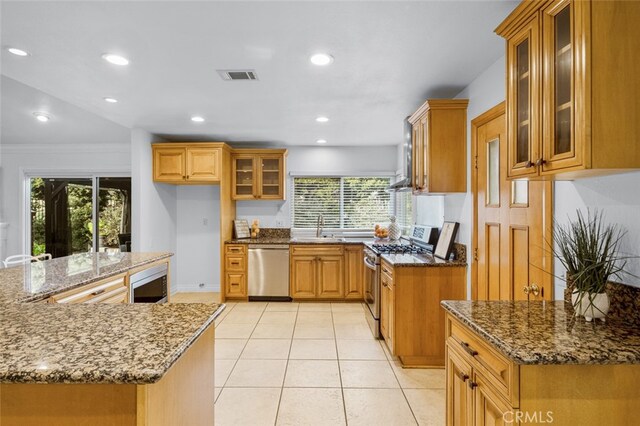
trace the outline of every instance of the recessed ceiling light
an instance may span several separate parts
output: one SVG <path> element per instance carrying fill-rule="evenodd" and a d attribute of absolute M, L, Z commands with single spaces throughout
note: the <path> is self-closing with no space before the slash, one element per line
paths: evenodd
<path fill-rule="evenodd" d="M 191 121 L 196 122 L 203 122 L 206 120 L 201 116 L 192 116 L 191 119 Z"/>
<path fill-rule="evenodd" d="M 331 64 L 334 60 L 333 56 L 323 53 L 319 53 L 312 56 L 311 56 L 310 60 L 314 65 L 323 66 Z"/>
<path fill-rule="evenodd" d="M 122 56 L 114 54 L 106 53 L 102 55 L 102 58 L 112 64 L 117 65 L 123 66 L 129 64 L 129 60 L 126 58 Z"/>
<path fill-rule="evenodd" d="M 326 144 L 327 142 L 327 141 L 323 139 L 320 139 L 316 141 L 316 143 L 321 144 Z"/>
<path fill-rule="evenodd" d="M 323 123 L 325 123 L 329 121 L 329 118 L 322 116 L 320 116 L 316 118 L 316 122 Z"/>
<path fill-rule="evenodd" d="M 50 118 L 47 114 L 40 112 L 34 112 L 33 114 L 39 122 L 47 122 L 51 119 Z"/>
<path fill-rule="evenodd" d="M 106 102 L 111 103 L 117 103 L 118 101 L 117 99 L 110 97 L 105 97 L 102 99 Z"/>
<path fill-rule="evenodd" d="M 11 53 L 17 56 L 22 56 L 22 57 L 26 56 L 30 56 L 28 52 L 21 49 L 10 47 L 6 49 Z"/>

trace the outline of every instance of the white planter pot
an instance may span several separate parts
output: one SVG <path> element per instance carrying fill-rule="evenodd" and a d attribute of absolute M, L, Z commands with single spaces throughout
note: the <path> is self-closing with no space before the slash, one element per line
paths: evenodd
<path fill-rule="evenodd" d="M 576 316 L 584 316 L 586 321 L 592 321 L 592 319 L 601 319 L 604 321 L 607 313 L 608 313 L 610 306 L 608 295 L 605 292 L 596 294 L 590 293 L 583 293 L 578 301 L 579 292 L 575 291 L 572 294 L 572 304 L 575 310 Z"/>

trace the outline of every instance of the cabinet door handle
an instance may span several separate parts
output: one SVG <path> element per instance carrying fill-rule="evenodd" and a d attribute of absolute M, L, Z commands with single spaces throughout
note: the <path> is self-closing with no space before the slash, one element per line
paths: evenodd
<path fill-rule="evenodd" d="M 105 289 L 100 289 L 102 290 L 98 290 L 91 293 L 91 295 L 96 296 L 101 294 L 105 292 L 107 290 Z"/>
<path fill-rule="evenodd" d="M 472 356 L 474 357 L 479 354 L 478 353 L 476 350 L 472 349 L 468 343 L 461 341 L 460 343 L 463 349 Z"/>
<path fill-rule="evenodd" d="M 478 386 L 477 383 L 473 382 L 474 381 L 469 381 L 469 388 L 473 390 L 475 388 Z"/>
<path fill-rule="evenodd" d="M 460 371 L 459 371 L 455 374 L 464 382 L 466 382 L 469 378 L 469 376 L 465 374 Z"/>

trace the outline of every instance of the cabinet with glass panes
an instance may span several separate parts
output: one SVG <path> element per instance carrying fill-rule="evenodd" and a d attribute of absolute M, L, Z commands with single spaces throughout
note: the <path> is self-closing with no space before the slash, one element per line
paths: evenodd
<path fill-rule="evenodd" d="M 233 166 L 232 175 L 232 199 L 237 200 L 251 200 L 258 199 L 285 200 L 285 185 L 284 181 L 286 150 L 278 149 L 238 149 L 233 152 L 232 161 Z"/>
<path fill-rule="evenodd" d="M 640 148 L 636 141 L 640 128 L 637 105 L 640 94 L 640 80 L 634 75 L 640 64 L 635 41 L 640 38 L 640 2 L 611 1 L 535 0 L 522 2 L 495 31 L 506 39 L 507 53 L 507 123 L 509 178 L 552 179 L 561 180 L 640 169 Z"/>

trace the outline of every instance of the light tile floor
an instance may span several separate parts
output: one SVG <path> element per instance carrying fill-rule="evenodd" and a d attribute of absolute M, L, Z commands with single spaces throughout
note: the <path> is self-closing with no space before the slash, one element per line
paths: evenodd
<path fill-rule="evenodd" d="M 227 308 L 216 321 L 216 425 L 365 425 L 370 426 L 445 425 L 445 380 L 444 369 L 403 369 L 397 360 L 390 356 L 383 342 L 374 339 L 367 327 L 364 306 L 358 303 L 227 303 Z M 199 301 L 197 296 L 179 294 L 173 296 L 172 302 L 212 301 L 211 293 L 205 293 Z"/>

